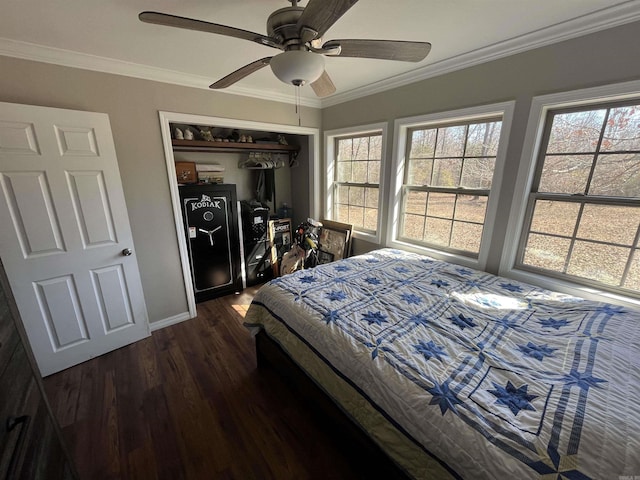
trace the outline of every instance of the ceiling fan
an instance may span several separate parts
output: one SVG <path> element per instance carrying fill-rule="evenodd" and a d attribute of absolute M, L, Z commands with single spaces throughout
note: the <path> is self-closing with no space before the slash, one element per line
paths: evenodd
<path fill-rule="evenodd" d="M 212 89 L 226 88 L 269 64 L 275 76 L 285 83 L 301 86 L 310 83 L 317 96 L 322 97 L 332 94 L 337 90 L 324 68 L 324 56 L 369 58 L 413 62 L 418 62 L 424 59 L 432 48 L 429 42 L 352 39 L 330 40 L 322 44 L 322 37 L 329 28 L 359 0 L 310 0 L 306 8 L 298 7 L 298 0 L 290 0 L 292 6 L 276 10 L 267 18 L 267 36 L 260 34 L 224 25 L 157 12 L 145 11 L 139 14 L 139 19 L 144 22 L 206 32 L 238 38 L 282 50 L 279 54 L 257 60 L 244 66 L 210 85 Z"/>

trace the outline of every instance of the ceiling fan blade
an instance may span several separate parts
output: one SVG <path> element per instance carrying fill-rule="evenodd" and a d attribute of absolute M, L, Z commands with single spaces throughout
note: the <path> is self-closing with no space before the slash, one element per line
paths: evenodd
<path fill-rule="evenodd" d="M 380 59 L 414 62 L 418 62 L 422 60 L 427 56 L 431 49 L 431 44 L 427 42 L 399 41 L 385 40 L 365 40 L 343 39 L 341 40 L 331 40 L 323 44 L 322 49 L 331 49 L 340 46 L 340 53 L 336 55 L 343 57 L 354 57 Z"/>
<path fill-rule="evenodd" d="M 233 84 L 266 66 L 270 63 L 272 57 L 266 57 L 244 66 L 210 85 L 210 89 L 220 89 L 225 88 Z"/>
<path fill-rule="evenodd" d="M 306 42 L 316 38 L 322 37 L 324 33 L 359 0 L 310 0 L 297 22 L 297 26 L 303 41 Z M 317 33 L 313 36 L 309 31 L 305 31 L 305 27 Z"/>
<path fill-rule="evenodd" d="M 318 97 L 324 97 L 332 94 L 336 91 L 336 87 L 325 70 L 322 75 L 315 81 L 310 84 L 313 90 Z"/>
<path fill-rule="evenodd" d="M 259 44 L 281 49 L 285 47 L 273 38 L 253 32 L 232 27 L 184 17 L 150 11 L 143 11 L 138 16 L 141 21 L 148 23 L 211 33 L 233 37 L 248 40 Z"/>

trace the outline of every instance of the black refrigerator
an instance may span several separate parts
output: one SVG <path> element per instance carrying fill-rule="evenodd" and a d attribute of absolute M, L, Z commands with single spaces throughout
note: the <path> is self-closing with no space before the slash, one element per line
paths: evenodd
<path fill-rule="evenodd" d="M 200 302 L 242 290 L 241 264 L 236 193 L 235 184 L 205 184 L 203 185 L 185 185 L 179 187 L 193 284 L 196 302 Z"/>

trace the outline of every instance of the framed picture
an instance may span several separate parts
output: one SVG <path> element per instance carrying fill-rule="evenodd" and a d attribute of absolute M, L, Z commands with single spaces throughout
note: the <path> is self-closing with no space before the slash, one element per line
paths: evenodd
<path fill-rule="evenodd" d="M 350 250 L 352 229 L 352 225 L 326 220 L 322 220 L 323 227 L 320 234 L 319 243 L 319 250 L 332 255 L 333 257 L 331 261 L 345 258 L 350 255 Z"/>
<path fill-rule="evenodd" d="M 322 264 L 331 263 L 334 259 L 334 255 L 328 252 L 322 250 L 318 250 L 317 256 L 318 258 L 318 264 Z"/>

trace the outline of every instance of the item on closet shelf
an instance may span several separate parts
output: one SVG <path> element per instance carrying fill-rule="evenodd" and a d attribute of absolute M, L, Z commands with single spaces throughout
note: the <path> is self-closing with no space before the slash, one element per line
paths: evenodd
<path fill-rule="evenodd" d="M 279 134 L 278 137 L 278 143 L 281 145 L 288 145 L 288 143 L 284 135 L 283 134 Z"/>
<path fill-rule="evenodd" d="M 246 143 L 247 139 L 246 141 L 246 137 L 243 133 L 241 136 L 240 134 L 239 142 L 242 143 Z"/>
<path fill-rule="evenodd" d="M 207 130 L 200 130 L 200 134 L 203 140 L 208 141 L 215 141 L 211 132 Z"/>
<path fill-rule="evenodd" d="M 253 139 L 251 135 L 249 135 L 248 137 L 247 135 L 246 142 L 249 143 L 253 143 Z"/>
<path fill-rule="evenodd" d="M 192 131 L 190 129 L 186 129 L 184 133 L 184 139 L 187 140 L 192 140 L 194 139 L 194 135 Z"/>
<path fill-rule="evenodd" d="M 177 182 L 180 184 L 184 184 L 195 183 L 197 180 L 196 167 L 194 162 L 175 162 L 176 174 Z"/>
<path fill-rule="evenodd" d="M 224 183 L 224 174 L 225 166 L 218 164 L 196 164 L 196 168 L 198 180 L 203 183 Z"/>
<path fill-rule="evenodd" d="M 175 128 L 174 133 L 174 138 L 179 140 L 183 140 L 184 138 L 184 136 L 182 130 L 179 128 Z"/>

